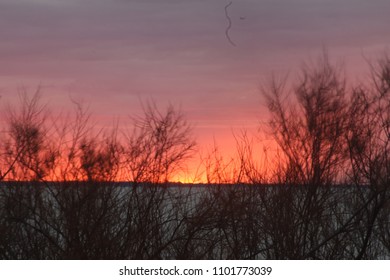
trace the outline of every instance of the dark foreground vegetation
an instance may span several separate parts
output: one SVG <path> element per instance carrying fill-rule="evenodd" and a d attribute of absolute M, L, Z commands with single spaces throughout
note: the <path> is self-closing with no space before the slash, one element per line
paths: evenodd
<path fill-rule="evenodd" d="M 75 117 L 53 116 L 40 101 L 38 94 L 31 96 L 21 95 L 21 106 L 16 109 L 10 107 L 4 116 L 5 124 L 1 138 L 0 179 L 0 258 L 5 259 L 390 259 L 390 58 L 386 55 L 370 66 L 372 76 L 370 80 L 354 86 L 347 85 L 341 71 L 330 63 L 325 53 L 315 65 L 306 65 L 292 87 L 284 80 L 273 79 L 262 91 L 271 115 L 267 133 L 272 136 L 279 147 L 266 171 L 257 165 L 259 155 L 254 154 L 252 145 L 245 134 L 237 139 L 237 157 L 234 161 L 234 168 L 227 167 L 215 150 L 204 158 L 204 168 L 208 182 L 203 185 L 182 185 L 169 183 L 173 174 L 182 168 L 194 152 L 195 143 L 192 139 L 190 128 L 181 115 L 171 107 L 163 114 L 152 104 L 144 107 L 144 116 L 134 119 L 134 129 L 125 133 L 114 128 L 111 132 L 98 131 L 89 125 L 89 117 L 80 104 L 76 104 Z"/>
<path fill-rule="evenodd" d="M 257 259 L 348 259 L 363 258 L 378 259 L 389 258 L 390 245 L 388 208 L 384 210 L 381 198 L 365 188 L 341 187 L 310 189 L 306 187 L 237 185 L 181 186 L 166 187 L 146 185 L 135 187 L 111 184 L 97 185 L 75 184 L 52 186 L 13 184 L 2 189 L 1 236 L 1 257 L 5 259 Z"/>

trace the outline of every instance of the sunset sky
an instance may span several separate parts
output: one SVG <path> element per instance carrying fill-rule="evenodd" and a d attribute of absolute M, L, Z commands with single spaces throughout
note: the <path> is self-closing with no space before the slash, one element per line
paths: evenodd
<path fill-rule="evenodd" d="M 127 123 L 129 115 L 140 114 L 140 100 L 154 100 L 161 108 L 170 102 L 180 108 L 194 128 L 194 134 L 201 146 L 211 145 L 214 138 L 224 150 L 232 149 L 232 131 L 244 127 L 253 132 L 267 117 L 258 86 L 273 74 L 284 75 L 289 72 L 292 79 L 304 60 L 315 58 L 325 46 L 333 60 L 343 62 L 352 81 L 367 76 L 366 59 L 375 59 L 390 45 L 390 0 L 249 0 L 233 1 L 228 10 L 232 23 L 229 34 L 236 47 L 230 45 L 224 33 L 228 25 L 224 8 L 230 1 L 220 0 L 149 0 L 0 0 L 0 103 L 12 102 L 22 87 L 32 92 L 40 85 L 44 99 L 56 110 L 71 110 L 70 97 L 86 103 L 101 125 L 110 125 L 113 118 L 120 118 L 120 122 Z"/>

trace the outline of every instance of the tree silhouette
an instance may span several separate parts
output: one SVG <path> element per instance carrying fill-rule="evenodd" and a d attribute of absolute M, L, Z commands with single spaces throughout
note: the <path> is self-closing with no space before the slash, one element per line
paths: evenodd
<path fill-rule="evenodd" d="M 345 136 L 347 116 L 345 93 L 345 82 L 341 75 L 341 71 L 330 64 L 328 56 L 325 52 L 315 66 L 304 66 L 299 80 L 292 93 L 285 93 L 285 81 L 272 80 L 269 87 L 262 90 L 271 113 L 270 128 L 276 142 L 283 153 L 286 160 L 285 172 L 286 179 L 293 180 L 288 183 L 306 184 L 316 186 L 335 183 L 341 174 L 339 174 L 346 157 L 346 149 Z M 295 97 L 297 106 L 285 104 L 288 102 L 287 95 Z"/>
<path fill-rule="evenodd" d="M 126 153 L 126 165 L 129 171 L 130 179 L 134 182 L 142 182 L 163 183 L 168 182 L 172 175 L 181 168 L 183 163 L 192 156 L 195 146 L 195 142 L 191 138 L 191 128 L 184 119 L 181 113 L 176 111 L 172 106 L 168 106 L 166 113 L 161 113 L 154 104 L 148 102 L 144 108 L 144 116 L 135 120 L 135 128 L 127 138 Z"/>

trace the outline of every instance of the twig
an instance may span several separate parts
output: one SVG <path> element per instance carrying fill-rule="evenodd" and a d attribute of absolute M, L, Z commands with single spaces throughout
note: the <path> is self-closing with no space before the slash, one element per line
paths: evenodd
<path fill-rule="evenodd" d="M 225 7 L 225 15 L 228 21 L 228 25 L 225 31 L 225 33 L 226 37 L 230 44 L 234 46 L 235 48 L 236 46 L 236 45 L 231 39 L 229 35 L 229 31 L 231 28 L 232 24 L 231 19 L 228 14 L 228 11 L 227 10 L 230 5 L 232 5 L 232 1 L 230 2 Z"/>

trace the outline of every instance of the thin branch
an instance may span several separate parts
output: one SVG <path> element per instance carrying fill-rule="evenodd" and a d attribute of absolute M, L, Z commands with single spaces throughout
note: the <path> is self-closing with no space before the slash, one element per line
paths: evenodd
<path fill-rule="evenodd" d="M 224 9 L 225 9 L 225 15 L 228 21 L 228 25 L 225 31 L 225 35 L 230 44 L 234 46 L 235 48 L 236 46 L 236 45 L 231 39 L 229 35 L 229 30 L 231 29 L 232 23 L 231 19 L 228 14 L 228 8 L 231 4 L 232 6 L 232 2 L 228 2 L 230 3 L 226 5 Z"/>

